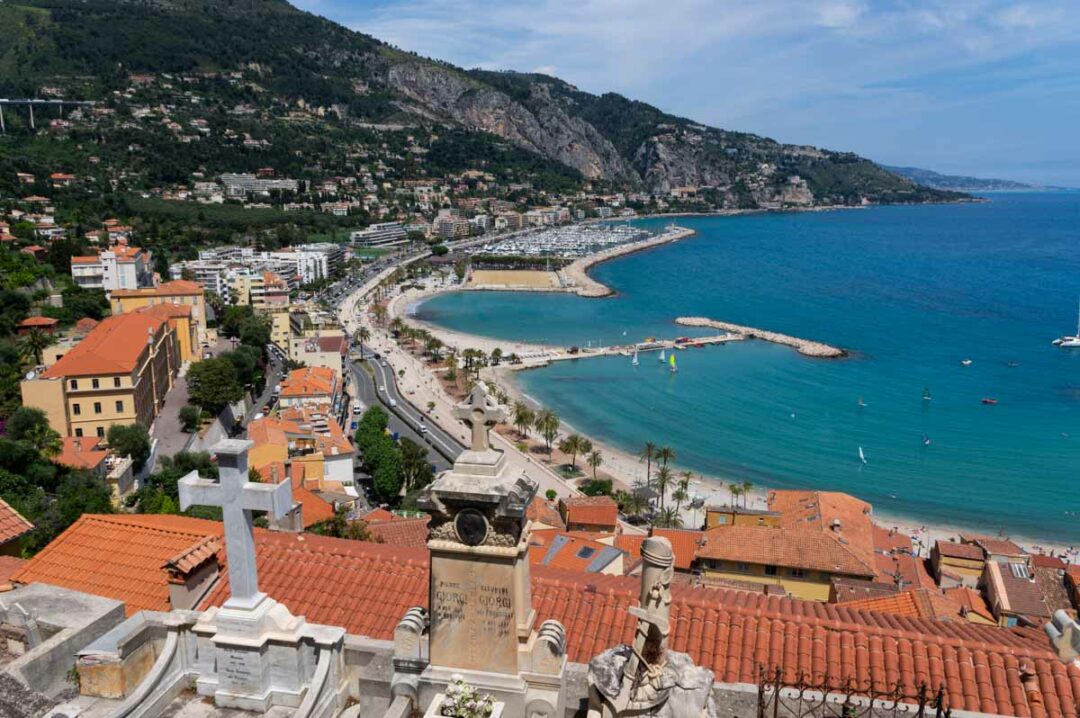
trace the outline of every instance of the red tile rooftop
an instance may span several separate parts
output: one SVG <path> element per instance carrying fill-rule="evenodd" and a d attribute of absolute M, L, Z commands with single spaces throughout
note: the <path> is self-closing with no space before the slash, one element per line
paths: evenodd
<path fill-rule="evenodd" d="M 20 514 L 4 500 L 0 498 L 0 544 L 6 543 L 15 539 L 31 531 L 34 527 L 32 523 Z"/>

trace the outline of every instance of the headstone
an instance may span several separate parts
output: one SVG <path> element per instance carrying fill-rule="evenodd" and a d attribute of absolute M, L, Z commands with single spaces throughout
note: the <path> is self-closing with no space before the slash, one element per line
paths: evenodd
<path fill-rule="evenodd" d="M 312 653 L 302 645 L 314 635 L 329 649 L 343 636 L 344 630 L 311 632 L 303 618 L 293 616 L 284 606 L 258 590 L 253 511 L 265 511 L 272 519 L 281 517 L 292 508 L 291 483 L 287 480 L 277 485 L 249 482 L 247 456 L 252 441 L 224 440 L 213 448 L 219 468 L 219 481 L 202 478 L 194 471 L 179 481 L 180 504 L 183 510 L 193 505 L 220 506 L 223 515 L 230 596 L 222 607 L 207 610 L 194 628 L 199 644 L 199 675 L 195 684 L 200 694 L 213 696 L 217 706 L 264 712 L 275 706 L 299 706 L 314 670 Z"/>
<path fill-rule="evenodd" d="M 643 561 L 641 592 L 638 607 L 631 607 L 629 613 L 638 619 L 633 644 L 613 647 L 596 657 L 589 663 L 589 718 L 622 718 L 626 716 L 649 716 L 659 718 L 713 718 L 717 715 L 712 696 L 713 673 L 695 665 L 688 655 L 667 650 L 667 643 L 670 632 L 671 585 L 674 559 L 670 542 L 664 537 L 650 537 L 643 542 L 641 553 Z"/>
<path fill-rule="evenodd" d="M 528 477 L 509 475 L 503 453 L 492 448 L 488 434 L 489 426 L 506 418 L 506 412 L 489 397 L 485 384 L 478 382 L 465 402 L 456 407 L 454 415 L 472 425 L 471 447 L 429 487 L 418 504 L 432 515 L 427 546 L 431 553 L 430 588 L 430 613 L 427 617 L 428 663 L 417 684 L 421 710 L 459 673 L 468 683 L 506 703 L 510 714 L 534 717 L 562 714 L 562 673 L 565 662 L 565 637 L 561 625 L 544 625 L 542 635 L 534 630 L 536 611 L 532 608 L 526 509 L 538 488 Z"/>

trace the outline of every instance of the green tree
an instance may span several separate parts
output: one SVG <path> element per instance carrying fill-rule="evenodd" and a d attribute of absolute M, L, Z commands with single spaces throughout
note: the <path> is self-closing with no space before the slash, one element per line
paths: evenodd
<path fill-rule="evenodd" d="M 404 486 L 407 492 L 423 487 L 430 483 L 433 478 L 433 474 L 427 451 L 425 447 L 407 438 L 401 438 L 400 446 L 402 473 Z"/>
<path fill-rule="evenodd" d="M 549 489 L 545 492 L 545 496 L 548 501 L 555 501 L 558 495 L 556 489 Z"/>
<path fill-rule="evenodd" d="M 179 411 L 179 419 L 181 423 L 182 430 L 188 433 L 194 433 L 199 426 L 201 419 L 201 412 L 198 407 L 189 404 L 182 407 Z"/>
<path fill-rule="evenodd" d="M 61 436 L 48 425 L 36 425 L 26 435 L 25 440 L 31 445 L 44 457 L 49 458 L 53 458 L 61 453 L 63 444 Z"/>
<path fill-rule="evenodd" d="M 106 437 L 110 449 L 120 456 L 130 456 L 133 462 L 133 470 L 137 473 L 142 470 L 151 453 L 151 441 L 147 429 L 139 424 L 121 425 L 117 424 L 109 427 Z"/>
<path fill-rule="evenodd" d="M 23 406 L 16 410 L 9 418 L 6 424 L 5 431 L 6 435 L 14 441 L 27 440 L 32 431 L 38 427 L 50 428 L 47 416 L 43 410 L 33 407 Z"/>
<path fill-rule="evenodd" d="M 371 331 L 366 327 L 362 326 L 354 333 L 354 340 L 359 343 L 360 353 L 363 357 L 364 349 L 364 342 L 370 340 L 371 336 Z"/>
<path fill-rule="evenodd" d="M 269 323 L 264 317 L 258 316 L 252 316 L 247 318 L 240 324 L 238 334 L 241 343 L 246 346 L 258 348 L 261 351 L 266 345 L 270 343 L 271 335 Z"/>
<path fill-rule="evenodd" d="M 54 343 L 53 337 L 37 329 L 33 329 L 21 338 L 19 345 L 20 352 L 24 359 L 32 366 L 37 366 L 43 364 L 43 353 L 46 348 Z"/>
<path fill-rule="evenodd" d="M 535 422 L 535 415 L 532 409 L 524 402 L 519 401 L 514 403 L 512 414 L 512 422 L 520 435 L 527 437 L 528 428 Z"/>
<path fill-rule="evenodd" d="M 665 506 L 666 500 L 666 494 L 668 489 L 674 481 L 674 475 L 671 469 L 665 465 L 659 469 L 653 479 L 653 483 L 660 497 L 660 506 L 662 510 Z"/>
<path fill-rule="evenodd" d="M 652 442 L 646 442 L 639 454 L 639 460 L 644 460 L 647 464 L 647 470 L 645 480 L 645 484 L 650 484 L 652 475 L 651 471 L 651 467 L 653 459 L 656 458 L 656 445 Z"/>
<path fill-rule="evenodd" d="M 611 479 L 598 480 L 594 479 L 590 479 L 581 486 L 581 492 L 587 496 L 592 496 L 611 495 L 613 486 Z"/>
<path fill-rule="evenodd" d="M 592 469 L 594 482 L 596 479 L 597 471 L 598 467 L 602 465 L 603 461 L 601 451 L 593 449 L 588 455 L 588 464 Z"/>
<path fill-rule="evenodd" d="M 675 460 L 676 454 L 672 448 L 664 446 L 656 450 L 656 454 L 655 458 L 665 467 L 667 467 L 669 462 Z"/>
<path fill-rule="evenodd" d="M 543 409 L 536 413 L 534 420 L 534 426 L 540 435 L 544 438 L 546 448 L 550 458 L 552 451 L 552 442 L 557 435 L 560 422 L 558 415 L 552 409 Z"/>
<path fill-rule="evenodd" d="M 348 515 L 348 508 L 339 506 L 332 519 L 312 526 L 307 530 L 317 534 L 338 538 L 361 541 L 381 543 L 380 539 L 371 534 L 366 523 L 361 520 L 349 520 Z"/>
<path fill-rule="evenodd" d="M 655 520 L 654 524 L 656 527 L 678 529 L 683 527 L 683 522 L 681 517 L 673 506 L 661 510 L 660 514 Z"/>
<path fill-rule="evenodd" d="M 243 387 L 239 384 L 233 363 L 227 359 L 219 357 L 200 361 L 190 367 L 187 376 L 187 381 L 190 400 L 211 414 L 216 416 L 228 405 L 240 400 L 243 396 Z"/>

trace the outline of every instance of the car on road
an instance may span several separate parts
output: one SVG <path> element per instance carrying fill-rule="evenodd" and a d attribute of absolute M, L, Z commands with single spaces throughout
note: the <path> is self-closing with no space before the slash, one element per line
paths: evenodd
<path fill-rule="evenodd" d="M 417 428 L 420 433 L 424 434 L 428 432 L 428 428 L 425 424 L 421 423 L 419 423 Z"/>
<path fill-rule="evenodd" d="M 397 403 L 395 399 L 391 398 L 389 400 L 389 404 L 392 408 L 397 406 Z"/>

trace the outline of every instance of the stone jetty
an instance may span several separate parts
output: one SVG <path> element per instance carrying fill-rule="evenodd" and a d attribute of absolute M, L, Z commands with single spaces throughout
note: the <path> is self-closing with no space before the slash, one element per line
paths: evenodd
<path fill-rule="evenodd" d="M 706 327 L 724 331 L 748 338 L 757 339 L 792 347 L 805 356 L 817 358 L 843 358 L 849 355 L 846 350 L 822 343 L 746 326 L 716 320 L 704 317 L 680 317 L 675 320 L 677 324 L 690 327 Z"/>
<path fill-rule="evenodd" d="M 588 270 L 597 264 L 625 255 L 645 250 L 694 235 L 694 230 L 677 227 L 673 227 L 661 234 L 640 242 L 629 243 L 615 247 L 581 258 L 566 266 L 561 272 L 568 287 L 583 297 L 604 297 L 615 293 L 612 289 L 588 276 Z"/>

